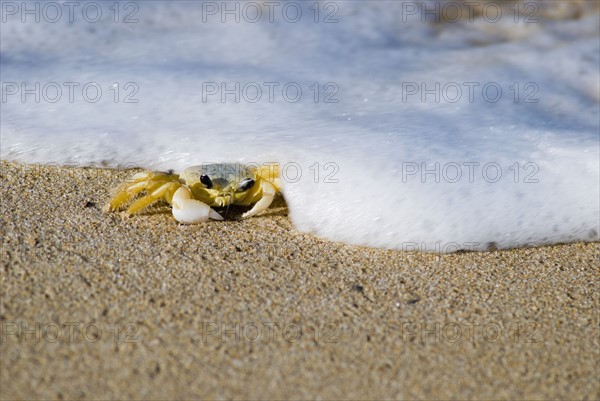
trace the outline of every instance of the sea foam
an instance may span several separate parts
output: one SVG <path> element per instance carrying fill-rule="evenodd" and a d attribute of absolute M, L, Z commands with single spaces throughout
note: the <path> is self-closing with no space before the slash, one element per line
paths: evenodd
<path fill-rule="evenodd" d="M 534 22 L 507 12 L 495 23 L 487 15 L 450 22 L 422 21 L 423 7 L 434 7 L 435 2 L 321 2 L 316 13 L 315 3 L 281 2 L 268 19 L 264 3 L 260 20 L 252 21 L 256 14 L 237 15 L 222 13 L 223 2 L 151 2 L 118 2 L 118 17 L 106 2 L 101 5 L 102 17 L 94 23 L 93 6 L 82 12 L 87 2 L 80 2 L 71 22 L 66 7 L 60 20 L 22 18 L 21 10 L 3 9 L 0 52 L 2 73 L 1 158 L 25 162 L 132 165 L 156 169 L 179 169 L 204 162 L 279 163 L 284 171 L 283 190 L 295 228 L 333 240 L 369 246 L 446 252 L 461 249 L 482 250 L 575 241 L 599 241 L 600 208 L 600 99 L 598 14 L 572 19 L 547 19 L 539 14 Z M 126 14 L 138 22 L 123 22 Z M 295 9 L 303 13 L 296 22 Z"/>

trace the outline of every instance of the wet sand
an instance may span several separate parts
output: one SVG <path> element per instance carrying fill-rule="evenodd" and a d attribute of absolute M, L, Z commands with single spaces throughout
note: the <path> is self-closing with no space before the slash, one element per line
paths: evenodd
<path fill-rule="evenodd" d="M 600 243 L 583 243 L 483 253 L 429 254 L 365 248 L 327 241 L 293 230 L 282 198 L 264 215 L 244 221 L 231 220 L 194 226 L 179 226 L 166 209 L 158 207 L 141 216 L 125 219 L 101 210 L 109 195 L 108 189 L 130 176 L 132 171 L 50 167 L 2 162 L 0 176 L 1 303 L 0 399 L 12 399 L 412 399 L 600 399 L 599 285 Z M 239 217 L 241 210 L 233 209 L 230 216 Z"/>

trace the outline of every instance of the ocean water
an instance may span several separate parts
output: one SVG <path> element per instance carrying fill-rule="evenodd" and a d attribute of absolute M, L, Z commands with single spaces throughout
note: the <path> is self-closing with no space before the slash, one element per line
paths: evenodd
<path fill-rule="evenodd" d="M 82 2 L 3 2 L 0 50 L 2 97 L 0 121 L 1 159 L 33 163 L 66 163 L 73 165 L 137 166 L 155 169 L 177 169 L 208 162 L 279 163 L 283 171 L 283 191 L 294 227 L 331 240 L 376 247 L 448 252 L 460 249 L 482 250 L 600 239 L 600 42 L 598 14 L 586 13 L 570 19 L 547 11 L 548 2 L 527 2 L 520 8 L 462 9 L 460 20 L 456 17 L 459 3 L 380 1 L 280 1 L 270 2 L 154 1 Z"/>

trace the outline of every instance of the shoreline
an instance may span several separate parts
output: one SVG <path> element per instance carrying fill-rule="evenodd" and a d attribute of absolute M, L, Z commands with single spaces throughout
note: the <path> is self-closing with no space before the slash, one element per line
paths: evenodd
<path fill-rule="evenodd" d="M 2 326 L 0 399 L 232 398 L 443 399 L 451 398 L 538 399 L 600 399 L 600 381 L 596 376 L 598 363 L 600 243 L 578 243 L 497 251 L 441 254 L 377 249 L 333 242 L 295 231 L 288 217 L 284 200 L 279 197 L 265 214 L 245 221 L 230 220 L 193 226 L 178 225 L 166 208 L 157 207 L 144 214 L 123 220 L 118 213 L 102 213 L 110 189 L 130 176 L 131 170 L 55 167 L 2 161 L 0 176 L 2 266 L 0 322 Z M 234 218 L 243 209 L 232 208 Z"/>

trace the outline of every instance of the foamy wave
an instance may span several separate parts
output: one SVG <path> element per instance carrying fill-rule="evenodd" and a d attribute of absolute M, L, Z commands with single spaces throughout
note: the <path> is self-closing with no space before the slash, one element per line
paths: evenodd
<path fill-rule="evenodd" d="M 538 22 L 532 23 L 508 14 L 493 24 L 484 14 L 454 22 L 422 20 L 422 2 L 369 2 L 370 8 L 355 2 L 321 2 L 317 15 L 313 3 L 296 3 L 303 16 L 293 23 L 293 14 L 250 22 L 249 15 L 228 15 L 211 7 L 223 2 L 120 2 L 117 23 L 108 3 L 102 3 L 103 18 L 91 23 L 92 16 L 75 12 L 73 21 L 63 18 L 55 22 L 28 20 L 23 24 L 18 12 L 3 13 L 1 48 L 2 84 L 1 158 L 27 162 L 130 163 L 151 168 L 178 169 L 205 162 L 276 162 L 290 166 L 283 189 L 295 227 L 333 240 L 378 247 L 440 251 L 500 248 L 574 241 L 598 241 L 600 229 L 599 70 L 598 20 L 596 15 L 564 16 L 557 20 L 540 4 Z M 136 23 L 124 23 L 125 13 L 134 11 L 137 4 Z"/>

